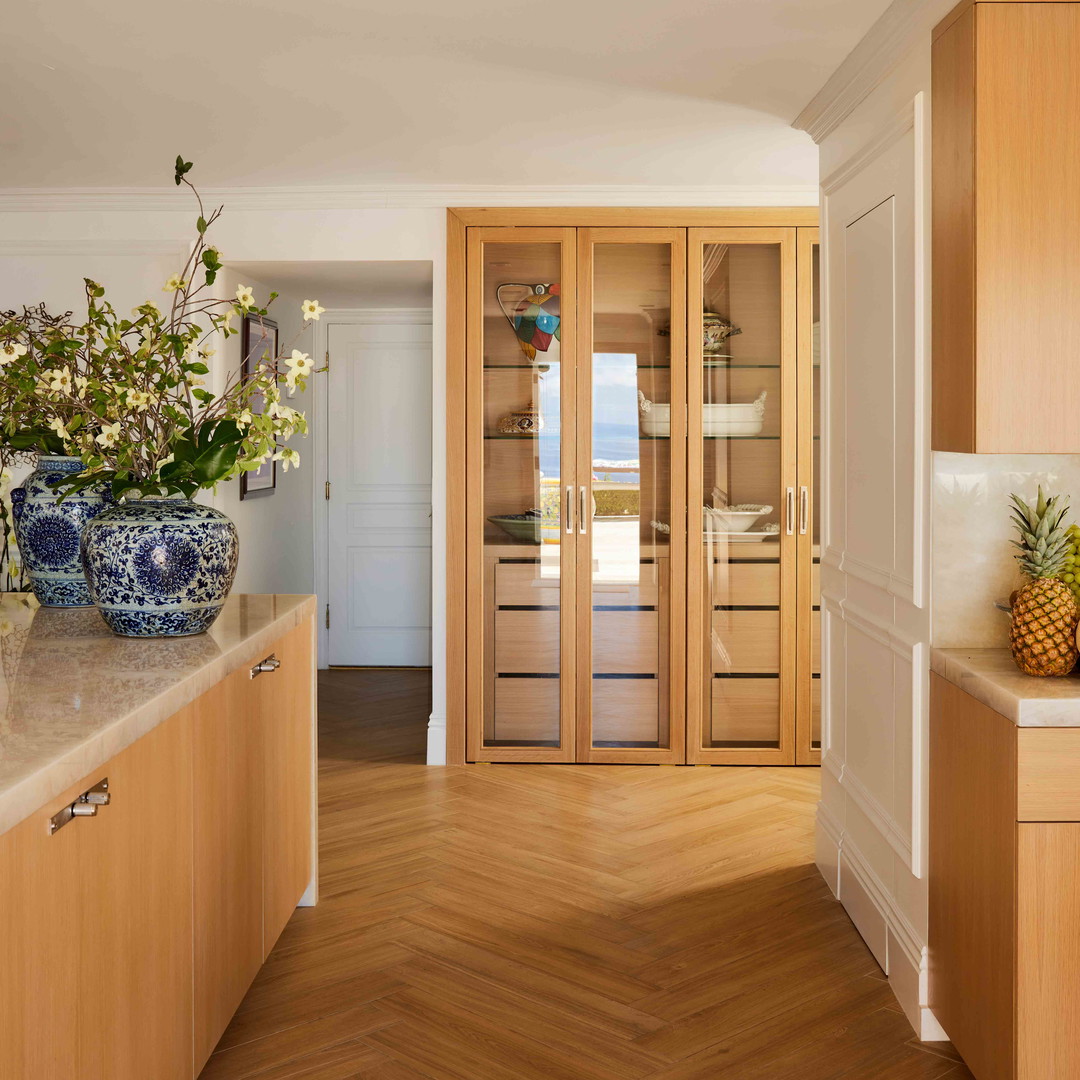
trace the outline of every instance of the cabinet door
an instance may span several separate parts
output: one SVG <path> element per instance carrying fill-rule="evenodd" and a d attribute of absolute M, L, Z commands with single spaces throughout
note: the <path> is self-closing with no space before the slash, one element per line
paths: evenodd
<path fill-rule="evenodd" d="M 193 1074 L 192 967 L 192 710 L 189 706 L 138 740 L 100 771 L 108 776 L 111 804 L 100 809 L 97 817 L 69 823 L 54 839 L 68 832 L 79 847 L 80 874 L 69 886 L 69 919 L 77 924 L 81 950 L 79 983 L 71 990 L 80 1000 L 80 1080 L 190 1080 Z"/>
<path fill-rule="evenodd" d="M 260 722 L 264 759 L 263 835 L 263 956 L 267 956 L 311 882 L 313 830 L 314 683 L 313 620 L 307 619 L 278 642 L 273 650 L 281 665 L 277 670 L 258 675 L 251 683 L 252 699 Z"/>
<path fill-rule="evenodd" d="M 236 671 L 193 703 L 194 775 L 194 1008 L 196 1069 L 205 1064 L 258 971 L 263 959 L 263 892 L 262 869 L 263 825 L 262 728 L 253 702 L 257 691 L 246 668 Z"/>
<path fill-rule="evenodd" d="M 88 788 L 89 783 L 72 788 L 67 794 L 0 837 L 0 972 L 0 1076 L 68 1080 L 81 1076 L 79 1059 L 80 1005 L 85 992 L 99 992 L 108 985 L 108 976 L 99 976 L 91 986 L 84 981 L 81 963 L 79 905 L 85 892 L 80 853 L 84 832 L 101 824 L 95 819 L 76 819 L 54 835 L 48 835 L 49 817 Z"/>
<path fill-rule="evenodd" d="M 577 760 L 588 762 L 680 763 L 684 761 L 685 501 L 686 455 L 685 422 L 685 229 L 580 229 L 578 240 L 579 319 L 576 410 L 577 462 Z"/>
<path fill-rule="evenodd" d="M 793 228 L 689 229 L 688 292 L 688 592 L 687 683 L 688 760 L 702 763 L 791 764 L 795 761 L 798 524 L 796 294 L 796 234 Z"/>
<path fill-rule="evenodd" d="M 820 420 L 821 389 L 820 302 L 820 255 L 819 230 L 815 228 L 798 228 L 798 443 L 799 447 L 798 482 L 798 665 L 796 763 L 802 765 L 818 765 L 821 759 L 821 654 L 822 620 L 820 589 L 820 487 L 821 465 Z"/>
<path fill-rule="evenodd" d="M 467 760 L 574 760 L 575 533 L 573 525 L 578 506 L 574 454 L 574 321 L 576 233 L 574 229 L 470 228 L 467 243 L 466 531 L 467 619 Z"/>

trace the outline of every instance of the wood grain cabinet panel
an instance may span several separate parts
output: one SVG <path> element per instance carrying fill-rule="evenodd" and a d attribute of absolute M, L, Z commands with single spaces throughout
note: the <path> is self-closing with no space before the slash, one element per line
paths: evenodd
<path fill-rule="evenodd" d="M 939 25 L 933 46 L 933 448 L 954 452 L 1074 453 L 1080 450 L 1080 385 L 1070 376 L 1080 325 L 1080 142 L 1068 135 L 1068 118 L 1080 111 L 1080 81 L 1076 76 L 1076 58 L 1080 51 L 1080 4 L 1035 2 L 969 2 Z"/>
<path fill-rule="evenodd" d="M 1080 729 L 1022 729 L 934 673 L 931 678 L 929 944 L 930 1007 L 978 1080 L 1045 1080 L 1080 1077 L 1080 881 L 1080 807 L 1074 793 L 1080 774 Z"/>
<path fill-rule="evenodd" d="M 282 665 L 276 671 L 258 676 L 252 684 L 258 692 L 254 704 L 261 722 L 261 737 L 264 749 L 263 810 L 263 953 L 267 955 L 311 883 L 313 860 L 313 743 L 315 699 L 314 684 L 314 628 L 310 619 L 281 639 L 274 650 Z"/>
<path fill-rule="evenodd" d="M 262 889 L 263 837 L 263 744 L 252 699 L 257 691 L 246 668 L 230 675 L 195 703 L 193 720 L 194 758 L 198 765 L 194 772 L 194 946 L 195 1060 L 197 1070 L 205 1064 L 263 962 Z"/>
<path fill-rule="evenodd" d="M 198 1073 L 262 962 L 311 880 L 312 862 L 314 630 L 311 618 L 277 642 L 281 671 L 252 680 L 246 665 L 153 729 L 63 795 L 0 837 L 0 1028 L 0 1078 L 37 1080 L 191 1080 Z M 111 801 L 91 817 L 77 817 L 51 836 L 47 825 L 51 816 L 106 777 Z"/>

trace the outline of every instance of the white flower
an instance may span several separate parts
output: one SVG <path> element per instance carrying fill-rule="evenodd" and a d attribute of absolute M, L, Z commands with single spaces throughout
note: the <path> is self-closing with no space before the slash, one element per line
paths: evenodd
<path fill-rule="evenodd" d="M 299 453 L 294 449 L 284 449 L 272 455 L 274 460 L 281 460 L 283 471 L 287 472 L 290 467 L 298 467 L 299 463 Z"/>
<path fill-rule="evenodd" d="M 66 393 L 71 391 L 72 385 L 72 377 L 70 372 L 66 369 L 54 368 L 43 373 L 43 378 L 47 384 L 48 388 L 53 391 Z"/>
<path fill-rule="evenodd" d="M 285 362 L 290 369 L 290 372 L 296 376 L 305 376 L 311 373 L 313 369 L 313 363 L 309 355 L 298 350 L 294 349 L 289 357 L 285 357 Z"/>
<path fill-rule="evenodd" d="M 126 391 L 126 403 L 128 407 L 140 412 L 145 411 L 151 401 L 151 396 L 148 392 L 135 389 L 131 389 Z"/>
<path fill-rule="evenodd" d="M 226 311 L 215 316 L 218 320 L 218 330 L 229 331 L 232 329 L 231 324 L 235 314 L 233 311 Z"/>
<path fill-rule="evenodd" d="M 186 287 L 187 283 L 180 274 L 173 274 L 167 281 L 162 291 L 171 292 L 175 292 Z"/>
<path fill-rule="evenodd" d="M 194 387 L 205 387 L 206 383 L 205 379 L 198 377 L 187 379 L 187 381 L 189 386 Z"/>
<path fill-rule="evenodd" d="M 104 447 L 110 447 L 115 445 L 119 438 L 121 423 L 118 421 L 110 425 L 103 425 L 101 431 L 96 437 L 95 441 L 100 445 Z"/>
<path fill-rule="evenodd" d="M 250 409 L 246 408 L 234 419 L 238 426 L 247 427 L 253 423 L 254 418 Z"/>
<path fill-rule="evenodd" d="M 63 421 L 57 417 L 49 421 L 48 427 L 56 433 L 65 442 L 69 440 L 70 436 Z"/>
<path fill-rule="evenodd" d="M 28 350 L 25 346 L 17 342 L 9 341 L 4 344 L 0 349 L 0 367 L 4 367 L 7 363 L 20 358 L 26 354 Z"/>
<path fill-rule="evenodd" d="M 142 309 L 151 309 L 152 313 L 160 316 L 160 310 L 157 304 L 152 300 L 146 300 L 141 307 L 132 309 L 132 313 L 137 319 L 149 313 Z"/>
<path fill-rule="evenodd" d="M 216 350 L 208 347 L 204 345 L 199 347 L 198 351 L 198 355 L 203 361 L 208 360 L 215 354 Z"/>
<path fill-rule="evenodd" d="M 237 302 L 242 309 L 246 310 L 254 304 L 255 300 L 252 287 L 240 284 L 236 291 L 236 298 Z"/>
<path fill-rule="evenodd" d="M 319 304 L 318 300 L 304 300 L 302 304 L 303 317 L 304 321 L 314 320 L 318 321 L 325 308 Z"/>
<path fill-rule="evenodd" d="M 79 395 L 83 395 L 87 389 L 89 382 L 87 377 L 80 375 L 76 375 L 74 378 L 74 385 Z"/>

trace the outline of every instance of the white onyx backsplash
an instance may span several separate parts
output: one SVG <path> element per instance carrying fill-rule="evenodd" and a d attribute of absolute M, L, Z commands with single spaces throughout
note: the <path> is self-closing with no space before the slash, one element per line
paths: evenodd
<path fill-rule="evenodd" d="M 1015 564 L 1009 496 L 1013 491 L 1027 501 L 1034 501 L 1039 483 L 1050 493 L 1068 493 L 1073 507 L 1067 520 L 1080 522 L 1080 455 L 1034 455 L 958 454 L 939 452 L 933 453 L 933 562 L 932 641 L 936 648 L 984 648 L 1008 646 L 1008 616 L 994 608 L 995 600 L 1006 598 L 1023 580 Z"/>

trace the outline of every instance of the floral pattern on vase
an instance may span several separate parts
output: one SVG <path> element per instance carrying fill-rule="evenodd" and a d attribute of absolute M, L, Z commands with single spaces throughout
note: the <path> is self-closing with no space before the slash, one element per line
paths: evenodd
<path fill-rule="evenodd" d="M 184 636 L 202 633 L 213 624 L 231 590 L 238 561 L 238 535 L 232 520 L 218 510 L 186 499 L 146 497 L 112 507 L 93 521 L 83 534 L 82 547 L 90 593 L 108 626 L 118 634 L 131 637 Z"/>
<path fill-rule="evenodd" d="M 11 495 L 16 540 L 24 565 L 29 573 L 34 593 L 41 605 L 59 607 L 88 607 L 93 603 L 85 578 L 80 546 L 81 534 L 86 524 L 113 504 L 109 485 L 92 486 L 69 496 L 60 502 L 55 486 L 60 481 L 82 472 L 84 465 L 78 457 L 42 455 L 32 473 Z"/>

